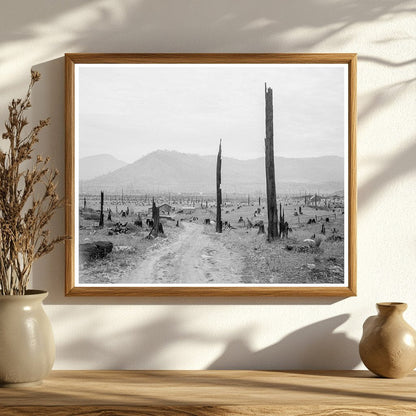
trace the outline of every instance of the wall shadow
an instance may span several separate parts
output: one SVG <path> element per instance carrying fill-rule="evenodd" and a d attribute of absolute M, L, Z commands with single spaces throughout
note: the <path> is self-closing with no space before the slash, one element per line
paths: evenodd
<path fill-rule="evenodd" d="M 412 79 L 404 80 L 398 83 L 390 84 L 387 88 L 385 87 L 379 89 L 370 94 L 371 96 L 367 103 L 361 105 L 358 114 L 357 121 L 358 125 L 364 124 L 370 117 L 374 114 L 375 110 L 380 111 L 389 106 L 393 102 L 406 93 L 409 87 L 412 83 L 416 81 L 416 77 Z"/>
<path fill-rule="evenodd" d="M 225 346 L 223 353 L 204 368 L 208 370 L 230 370 L 234 369 L 247 370 L 339 370 L 352 369 L 359 364 L 358 343 L 343 332 L 335 332 L 337 328 L 345 323 L 349 318 L 349 314 L 338 315 L 298 329 L 274 344 L 257 351 L 249 347 L 250 335 L 254 328 L 247 327 L 235 338 L 207 333 L 200 329 L 191 329 L 182 323 L 180 317 L 167 313 L 141 325 L 139 314 L 136 325 L 127 330 L 120 327 L 112 330 L 112 336 L 105 335 L 99 336 L 100 331 L 93 319 L 83 323 L 83 327 L 79 329 L 79 334 L 75 333 L 70 342 L 57 346 L 59 362 L 72 361 L 82 368 L 87 365 L 90 369 L 104 367 L 108 369 L 149 369 L 163 365 L 164 360 L 168 360 L 172 350 L 193 343 L 209 345 L 221 344 Z M 61 320 L 61 325 L 74 319 L 63 311 L 57 313 L 56 319 Z M 189 362 L 195 362 L 194 357 L 189 356 Z M 201 354 L 198 348 L 194 354 Z M 177 362 L 184 360 L 182 355 Z M 122 346 L 122 353 L 117 353 Z M 86 337 L 87 332 L 90 336 Z"/>
<path fill-rule="evenodd" d="M 363 208 L 375 199 L 376 195 L 391 183 L 412 172 L 416 171 L 416 136 L 414 141 L 406 148 L 389 158 L 372 178 L 363 184 L 358 189 L 358 207 L 359 209 Z"/>
<path fill-rule="evenodd" d="M 57 344 L 57 358 L 61 362 L 76 362 L 80 368 L 104 368 L 109 370 L 138 369 L 153 369 L 161 366 L 160 362 L 169 359 L 164 355 L 169 348 L 178 344 L 189 342 L 208 343 L 212 342 L 214 337 L 205 334 L 201 331 L 192 331 L 184 328 L 179 319 L 172 314 L 165 314 L 158 318 L 147 320 L 145 324 L 141 325 L 139 313 L 137 314 L 136 325 L 127 330 L 119 326 L 112 329 L 110 338 L 107 332 L 104 336 L 97 333 L 97 323 L 93 319 L 88 322 L 84 322 L 84 327 L 80 329 L 79 333 L 74 333 L 71 341 L 62 345 Z M 73 319 L 63 312 L 58 313 L 56 319 L 63 321 Z M 86 337 L 87 333 L 95 335 Z M 109 325 L 115 324 L 109 321 Z"/>
<path fill-rule="evenodd" d="M 16 31 L 14 19 L 2 19 L 1 43 L 30 39 L 37 36 L 40 27 L 75 12 L 83 13 L 85 20 L 90 20 L 85 28 L 81 22 L 73 29 L 74 35 L 66 40 L 66 46 L 71 49 L 75 47 L 81 52 L 127 52 L 148 50 L 154 52 L 178 49 L 171 44 L 173 39 L 171 35 L 175 28 L 182 28 L 181 33 L 199 33 L 198 37 L 183 36 L 182 48 L 190 48 L 194 51 L 245 50 L 259 51 L 259 40 L 266 44 L 270 39 L 274 39 L 274 47 L 278 50 L 287 43 L 282 36 L 297 27 L 308 29 L 323 29 L 319 36 L 302 36 L 299 40 L 292 38 L 290 44 L 291 51 L 305 50 L 355 24 L 375 21 L 383 17 L 415 12 L 411 2 L 407 0 L 380 0 L 376 2 L 369 0 L 357 0 L 331 5 L 326 1 L 309 0 L 307 4 L 302 0 L 283 1 L 263 0 L 255 4 L 249 0 L 241 0 L 236 8 L 234 1 L 215 0 L 208 2 L 188 0 L 176 0 L 174 7 L 166 7 L 166 0 L 154 0 L 150 2 L 126 1 L 116 5 L 100 0 L 90 0 L 87 8 L 83 0 L 72 0 L 68 2 L 57 2 L 49 0 L 37 0 L 35 8 L 23 7 L 17 1 L 9 5 L 7 10 L 10 15 L 18 15 L 20 28 Z M 133 44 L 125 39 L 136 40 Z M 94 12 L 89 16 L 89 9 Z"/>
<path fill-rule="evenodd" d="M 293 369 L 314 370 L 321 370 L 353 368 L 361 362 L 358 352 L 358 343 L 342 332 L 335 332 L 336 328 L 345 323 L 351 315 L 342 314 L 312 324 L 299 329 L 286 336 L 280 341 L 266 348 L 256 351 L 251 350 L 247 338 L 236 338 L 228 343 L 222 355 L 210 364 L 206 369 L 256 369 L 260 370 L 269 369 L 288 370 Z"/>

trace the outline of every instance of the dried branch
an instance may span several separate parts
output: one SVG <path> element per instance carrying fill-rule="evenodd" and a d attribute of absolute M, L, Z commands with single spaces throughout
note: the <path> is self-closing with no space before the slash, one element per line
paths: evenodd
<path fill-rule="evenodd" d="M 65 236 L 51 238 L 49 231 L 46 227 L 57 209 L 63 205 L 63 200 L 59 198 L 56 191 L 58 171 L 49 169 L 49 157 L 44 158 L 38 155 L 31 168 L 22 169 L 23 164 L 31 159 L 35 144 L 39 141 L 39 132 L 50 123 L 50 119 L 41 120 L 24 136 L 24 131 L 29 122 L 23 113 L 31 106 L 30 99 L 33 86 L 40 78 L 40 74 L 35 71 L 31 71 L 31 79 L 26 96 L 22 99 L 13 100 L 8 107 L 9 117 L 5 124 L 5 132 L 1 135 L 2 139 L 9 142 L 7 151 L 0 151 L 0 295 L 20 295 L 25 293 L 29 280 L 32 265 L 35 260 L 52 251 L 56 244 L 64 240 Z M 38 198 L 34 197 L 35 187 Z"/>

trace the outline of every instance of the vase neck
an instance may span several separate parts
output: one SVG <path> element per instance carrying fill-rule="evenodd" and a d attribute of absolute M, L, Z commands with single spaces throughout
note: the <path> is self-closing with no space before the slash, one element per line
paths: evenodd
<path fill-rule="evenodd" d="M 380 315 L 387 316 L 391 315 L 396 314 L 402 315 L 405 310 L 407 309 L 407 305 L 406 303 L 396 302 L 385 302 L 381 303 L 377 303 L 377 308 L 378 310 Z"/>

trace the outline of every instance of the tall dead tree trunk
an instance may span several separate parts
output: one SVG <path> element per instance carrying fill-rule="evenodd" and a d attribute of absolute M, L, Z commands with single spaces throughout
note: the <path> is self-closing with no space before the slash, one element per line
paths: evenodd
<path fill-rule="evenodd" d="M 276 191 L 275 176 L 274 153 L 273 122 L 273 92 L 271 88 L 267 88 L 265 83 L 265 119 L 266 127 L 265 150 L 266 185 L 268 218 L 268 241 L 275 240 L 278 236 L 278 217 L 277 212 Z"/>
<path fill-rule="evenodd" d="M 104 193 L 105 192 L 101 191 L 100 208 L 100 214 L 99 227 L 103 227 L 104 225 Z"/>
<path fill-rule="evenodd" d="M 221 155 L 221 141 L 220 139 L 219 149 L 217 157 L 216 174 L 216 197 L 217 201 L 216 206 L 216 232 L 221 233 L 222 233 L 222 229 L 221 208 L 222 202 L 221 179 L 221 166 L 222 162 Z"/>

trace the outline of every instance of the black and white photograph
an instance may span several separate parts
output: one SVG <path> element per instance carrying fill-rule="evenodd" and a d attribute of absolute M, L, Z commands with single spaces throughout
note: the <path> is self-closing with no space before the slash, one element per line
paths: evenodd
<path fill-rule="evenodd" d="M 278 63 L 274 64 L 238 63 L 137 63 L 75 64 L 74 80 L 75 286 L 116 286 L 295 287 L 348 287 L 348 198 L 349 194 L 348 155 L 349 132 L 348 117 L 348 63 Z"/>

